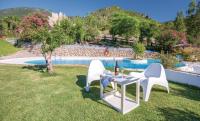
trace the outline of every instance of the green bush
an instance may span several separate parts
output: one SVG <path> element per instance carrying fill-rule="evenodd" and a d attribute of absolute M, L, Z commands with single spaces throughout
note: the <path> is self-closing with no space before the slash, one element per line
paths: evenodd
<path fill-rule="evenodd" d="M 193 61 L 191 62 L 195 61 L 199 61 L 200 59 L 200 49 L 199 48 L 191 47 L 187 47 L 183 49 L 182 49 L 180 53 L 183 57 L 184 60 L 187 61 Z"/>
<path fill-rule="evenodd" d="M 132 48 L 134 52 L 135 57 L 133 58 L 137 59 L 138 57 L 143 56 L 144 53 L 146 49 L 144 45 L 145 44 L 139 43 L 135 43 L 132 47 Z"/>
<path fill-rule="evenodd" d="M 162 52 L 161 51 L 160 58 L 161 62 L 165 68 L 172 68 L 170 69 L 175 68 L 175 66 L 178 62 L 178 61 L 174 55 L 170 54 L 165 54 Z"/>

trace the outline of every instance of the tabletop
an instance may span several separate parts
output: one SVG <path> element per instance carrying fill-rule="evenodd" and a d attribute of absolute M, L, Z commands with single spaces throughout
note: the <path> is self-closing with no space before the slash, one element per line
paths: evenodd
<path fill-rule="evenodd" d="M 134 76 L 129 76 L 125 74 L 119 73 L 118 75 L 114 75 L 114 73 L 110 72 L 106 72 L 101 76 L 106 76 L 111 77 L 114 79 L 112 81 L 118 84 L 123 85 L 128 85 L 133 83 L 137 83 L 135 82 L 139 81 L 139 78 L 133 77 Z"/>

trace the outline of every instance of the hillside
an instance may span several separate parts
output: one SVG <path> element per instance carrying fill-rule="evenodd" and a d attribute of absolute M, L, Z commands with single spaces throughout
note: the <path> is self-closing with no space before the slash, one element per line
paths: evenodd
<path fill-rule="evenodd" d="M 0 17 L 11 16 L 15 16 L 22 17 L 35 12 L 43 12 L 48 14 L 51 13 L 47 10 L 39 8 L 35 8 L 21 7 L 17 7 L 19 8 L 14 8 L 0 9 Z"/>
<path fill-rule="evenodd" d="M 113 14 L 122 13 L 122 14 L 126 14 L 135 18 L 141 22 L 149 23 L 158 24 L 158 25 L 162 23 L 157 22 L 157 21 L 150 18 L 146 15 L 144 14 L 129 10 L 126 10 L 121 8 L 117 6 L 110 6 L 112 7 L 108 7 L 96 10 L 96 11 L 90 13 L 88 16 L 92 16 L 96 18 L 101 25 L 102 26 L 98 27 L 99 29 L 103 31 L 111 29 L 109 28 L 110 26 L 110 21 L 112 17 Z"/>
<path fill-rule="evenodd" d="M 147 21 L 152 21 L 156 22 L 156 21 L 150 18 L 144 14 L 133 11 L 127 10 L 125 10 L 117 6 L 110 6 L 112 7 L 108 7 L 100 9 L 99 9 L 91 13 L 91 15 L 93 15 L 99 18 L 107 20 L 115 13 L 119 13 L 120 12 L 125 13 L 131 16 L 138 17 L 136 18 L 141 19 Z M 19 7 L 15 8 L 10 8 L 4 9 L 0 9 L 0 17 L 11 16 L 18 16 L 20 17 L 25 16 L 32 13 L 37 12 L 43 12 L 49 14 L 50 14 L 50 11 L 40 8 L 36 8 L 22 7 Z M 71 16 L 72 18 L 74 17 L 72 16 Z"/>
<path fill-rule="evenodd" d="M 137 18 L 138 19 L 142 20 L 140 21 L 150 22 L 154 22 L 158 23 L 158 22 L 150 18 L 149 17 L 149 16 L 142 13 L 134 12 L 136 11 L 126 10 L 121 8 L 117 6 L 110 6 L 112 7 L 108 7 L 100 9 L 99 9 L 91 13 L 91 14 L 100 18 L 102 18 L 106 20 L 110 18 L 113 14 L 118 13 L 124 13 Z"/>

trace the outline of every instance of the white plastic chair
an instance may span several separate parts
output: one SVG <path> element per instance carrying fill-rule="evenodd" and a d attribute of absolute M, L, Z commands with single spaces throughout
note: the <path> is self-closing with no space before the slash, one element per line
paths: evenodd
<path fill-rule="evenodd" d="M 152 87 L 154 86 L 152 85 L 158 85 L 162 86 L 166 88 L 168 93 L 169 93 L 169 91 L 168 80 L 167 82 L 165 71 L 162 65 L 158 63 L 154 63 L 150 65 L 149 65 L 145 71 L 141 73 L 131 72 L 129 75 L 140 78 L 140 82 L 143 89 L 143 97 L 144 101 L 148 101 Z"/>
<path fill-rule="evenodd" d="M 193 71 L 198 74 L 200 74 L 200 65 L 194 65 L 193 67 Z"/>
<path fill-rule="evenodd" d="M 89 91 L 90 87 L 90 85 L 93 81 L 100 80 L 101 77 L 100 76 L 104 73 L 105 69 L 104 65 L 102 63 L 100 60 L 92 60 L 89 66 L 87 78 L 86 83 L 86 88 L 85 86 L 86 91 Z M 112 83 L 111 83 L 113 88 L 114 88 L 114 84 Z"/>

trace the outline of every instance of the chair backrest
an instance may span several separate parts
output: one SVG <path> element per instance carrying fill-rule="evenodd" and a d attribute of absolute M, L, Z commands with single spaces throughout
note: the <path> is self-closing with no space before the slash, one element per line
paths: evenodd
<path fill-rule="evenodd" d="M 100 79 L 100 75 L 103 74 L 104 70 L 105 72 L 105 67 L 104 66 L 100 60 L 92 60 L 89 66 L 88 75 L 88 79 L 92 81 L 92 80 L 96 80 Z"/>
<path fill-rule="evenodd" d="M 159 63 L 154 63 L 150 64 L 144 72 L 144 75 L 147 77 L 158 77 L 165 76 L 165 72 L 163 66 Z"/>
<path fill-rule="evenodd" d="M 194 67 L 193 65 L 193 68 L 194 72 L 200 74 L 200 66 L 195 65 Z"/>

